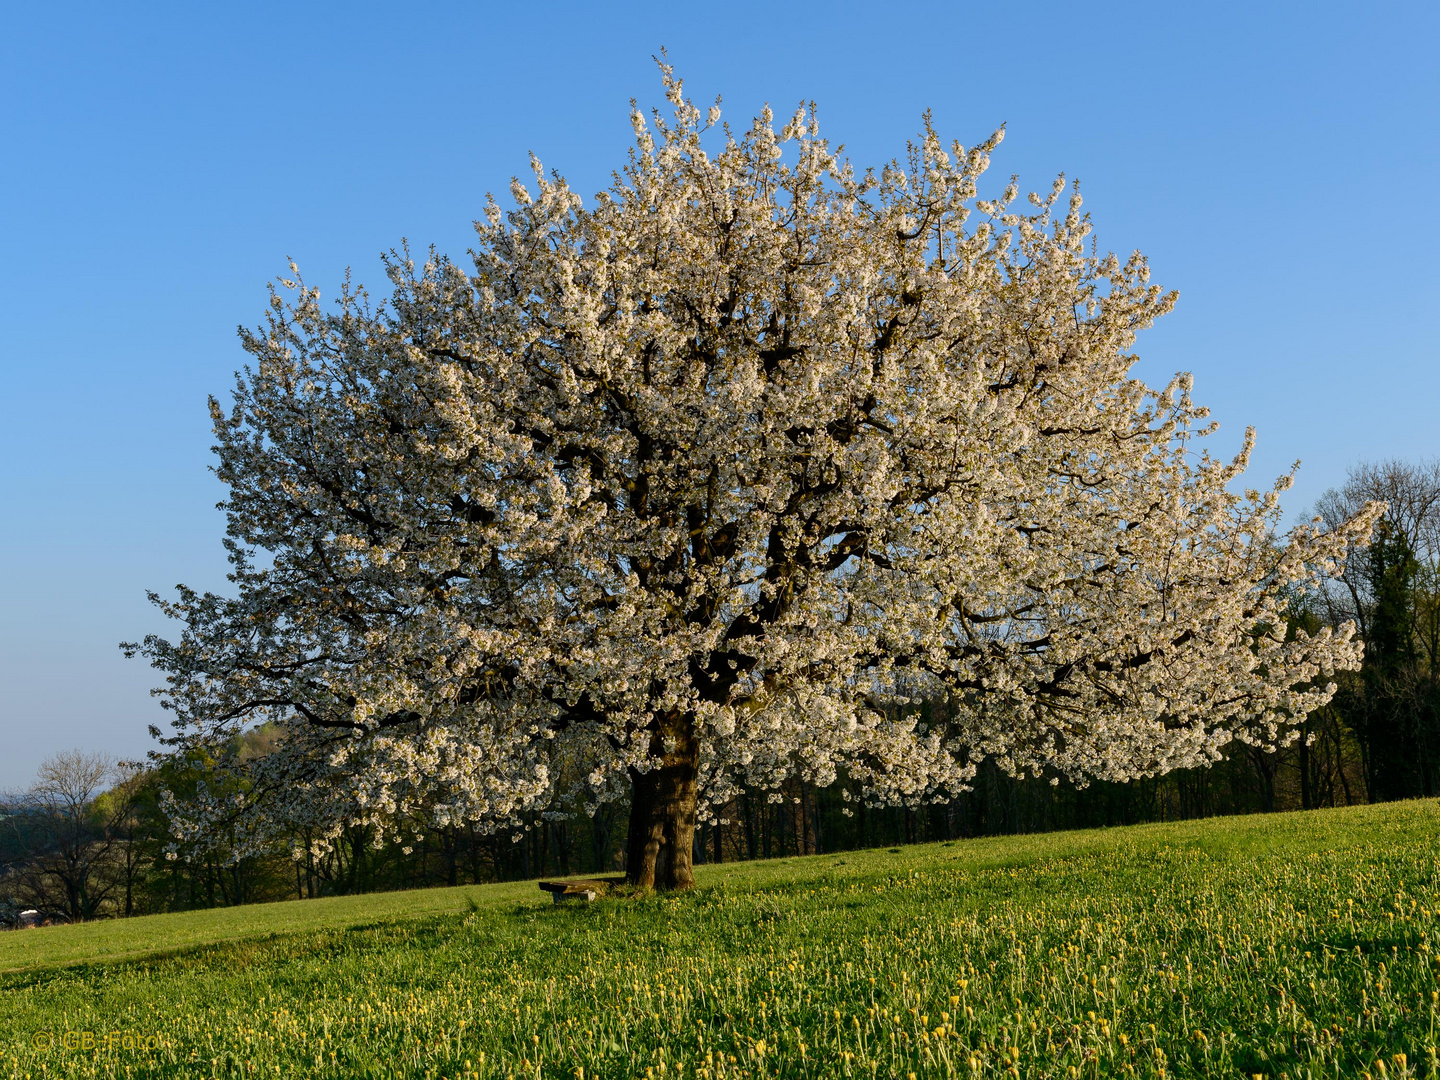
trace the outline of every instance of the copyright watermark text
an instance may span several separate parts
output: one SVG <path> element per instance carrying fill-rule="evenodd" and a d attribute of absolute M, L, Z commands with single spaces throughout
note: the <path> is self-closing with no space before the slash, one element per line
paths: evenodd
<path fill-rule="evenodd" d="M 43 1052 L 60 1049 L 75 1051 L 153 1050 L 160 1046 L 159 1036 L 120 1031 L 70 1030 L 56 1032 L 41 1029 L 30 1036 L 29 1043 L 32 1050 Z"/>

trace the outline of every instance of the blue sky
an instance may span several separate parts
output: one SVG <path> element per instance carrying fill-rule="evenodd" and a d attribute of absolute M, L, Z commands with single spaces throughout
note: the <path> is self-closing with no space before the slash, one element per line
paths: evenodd
<path fill-rule="evenodd" d="M 995 4 L 459 5 L 9 5 L 0 34 L 0 246 L 0 560 L 0 790 L 25 786 L 42 757 L 73 745 L 138 757 L 161 711 L 146 694 L 154 675 L 115 644 L 163 628 L 144 595 L 180 583 L 223 588 L 221 489 L 210 474 L 206 394 L 226 394 L 242 358 L 234 328 L 260 321 L 265 285 L 294 256 L 310 281 L 329 291 L 347 265 L 361 281 L 378 282 L 378 254 L 404 239 L 462 256 L 487 191 L 504 193 L 532 150 L 586 194 L 605 186 L 628 144 L 627 100 L 661 101 L 651 55 L 663 45 L 698 99 L 723 95 L 731 119 L 815 99 L 825 133 L 864 165 L 900 154 L 928 106 L 942 134 L 969 144 L 1007 123 L 992 177 L 1043 191 L 1057 171 L 1079 178 L 1103 248 L 1146 251 L 1158 282 L 1181 291 L 1180 308 L 1138 342 L 1142 373 L 1156 382 L 1185 369 L 1223 427 L 1216 446 L 1232 451 L 1248 422 L 1260 429 L 1252 473 L 1257 487 L 1304 459 L 1287 511 L 1295 516 L 1360 459 L 1433 457 L 1440 449 L 1432 424 L 1440 397 L 1433 183 L 1440 173 L 1440 4 Z"/>

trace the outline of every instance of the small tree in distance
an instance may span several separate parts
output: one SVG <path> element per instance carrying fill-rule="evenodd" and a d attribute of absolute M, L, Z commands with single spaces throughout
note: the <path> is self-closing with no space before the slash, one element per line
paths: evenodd
<path fill-rule="evenodd" d="M 1440 613 L 1440 461 L 1414 463 L 1392 460 L 1361 464 L 1351 469 L 1344 485 L 1323 495 L 1316 510 L 1325 522 L 1344 522 L 1368 501 L 1383 501 L 1387 508 L 1368 549 L 1347 561 L 1342 580 L 1331 583 L 1321 595 L 1321 608 L 1334 626 L 1353 618 L 1367 644 L 1361 679 L 1343 681 L 1338 701 L 1360 741 L 1367 794 L 1374 801 L 1433 796 L 1440 788 Z"/>
<path fill-rule="evenodd" d="M 436 254 L 419 267 L 404 252 L 387 260 L 393 295 L 379 307 L 348 284 L 333 312 L 295 275 L 272 293 L 267 325 L 241 337 L 256 363 L 239 377 L 231 410 L 212 402 L 235 593 L 157 600 L 184 633 L 133 645 L 165 673 L 171 754 L 220 745 L 243 726 L 274 719 L 282 734 L 272 754 L 226 764 L 242 781 L 172 808 L 180 845 L 224 832 L 237 854 L 362 823 L 402 840 L 407 820 L 513 830 L 532 813 L 630 798 L 627 875 L 638 887 L 688 887 L 694 827 L 741 790 L 774 791 L 792 773 L 871 803 L 916 803 L 953 796 L 988 756 L 1014 774 L 1125 780 L 1215 760 L 1231 739 L 1274 745 L 1334 691 L 1327 677 L 1361 658 L 1350 632 L 1286 635 L 1286 599 L 1369 534 L 1372 505 L 1332 529 L 1277 535 L 1278 491 L 1230 493 L 1251 448 L 1225 463 L 1198 449 L 1211 430 L 1183 374 L 1158 392 L 1130 376 L 1134 335 L 1172 307 L 1141 258 L 1100 254 L 1064 178 L 1022 209 L 1013 180 L 998 200 L 978 199 L 977 183 L 1001 137 L 946 149 L 928 123 L 906 162 L 859 174 L 820 137 L 811 106 L 776 129 L 768 110 L 741 134 L 694 106 L 664 67 L 673 120 L 633 113 L 636 143 L 614 185 L 588 206 L 534 162 L 534 186 L 513 182 L 514 210 L 487 203 L 469 271 Z M 916 693 L 950 697 L 952 718 L 926 727 L 902 707 Z"/>
<path fill-rule="evenodd" d="M 60 910 L 69 921 L 78 922 L 96 917 L 114 899 L 118 888 L 129 886 L 116 872 L 117 856 L 129 858 L 122 832 L 134 789 L 133 778 L 105 754 L 75 750 L 56 753 L 40 765 L 35 784 L 16 801 L 15 812 L 6 816 L 6 824 L 18 833 L 17 862 L 6 882 L 22 902 L 48 911 Z M 105 790 L 110 781 L 118 781 L 112 790 Z"/>

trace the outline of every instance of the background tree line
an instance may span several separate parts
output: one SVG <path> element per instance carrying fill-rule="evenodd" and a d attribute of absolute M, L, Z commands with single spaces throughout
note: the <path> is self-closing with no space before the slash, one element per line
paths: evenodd
<path fill-rule="evenodd" d="M 1084 788 L 1042 779 L 1015 779 L 982 762 L 970 792 L 945 805 L 870 808 L 844 799 L 840 785 L 821 789 L 794 779 L 779 791 L 739 796 L 696 832 L 697 863 L 811 854 L 941 839 L 1142 823 L 1436 796 L 1440 781 L 1440 465 L 1391 462 L 1352 469 L 1345 485 L 1324 495 L 1316 513 L 1330 524 L 1344 521 L 1369 499 L 1383 500 L 1390 506 L 1370 546 L 1352 557 L 1342 578 L 1295 602 L 1295 621 L 1309 631 L 1355 619 L 1367 647 L 1361 671 L 1338 673 L 1339 691 L 1329 705 L 1307 717 L 1290 747 L 1271 752 L 1234 741 L 1216 765 L 1123 784 L 1096 783 Z M 325 855 L 311 853 L 309 835 L 292 838 L 299 859 L 286 854 L 232 861 L 219 849 L 202 860 L 167 858 L 169 835 L 160 792 L 184 793 L 213 778 L 212 761 L 197 759 L 150 769 L 115 766 L 101 755 L 72 750 L 46 761 L 30 791 L 5 797 L 0 808 L 0 924 L 14 924 L 26 908 L 56 922 L 430 885 L 454 885 L 623 869 L 626 805 L 606 804 L 593 814 L 559 806 L 514 833 L 488 834 L 459 826 L 436 830 L 418 818 L 406 843 L 377 842 L 369 829 L 349 829 Z M 227 752 L 243 756 L 267 753 L 273 736 L 263 727 L 235 741 Z M 910 707 L 921 725 L 944 724 L 950 701 L 925 699 Z"/>

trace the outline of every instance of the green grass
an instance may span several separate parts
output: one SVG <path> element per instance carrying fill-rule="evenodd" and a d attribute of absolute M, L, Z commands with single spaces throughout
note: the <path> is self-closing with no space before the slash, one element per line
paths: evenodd
<path fill-rule="evenodd" d="M 0 1012 L 10 1042 L 0 1042 L 0 1077 L 641 1077 L 1210 1076 L 1321 1077 L 1440 1075 L 1435 1055 L 1440 909 L 1440 809 L 1429 803 L 944 844 L 702 868 L 693 893 L 554 908 L 532 883 L 277 904 L 0 935 Z"/>
<path fill-rule="evenodd" d="M 426 916 L 468 914 L 472 903 L 490 911 L 537 899 L 535 882 L 527 882 L 336 897 L 203 910 L 48 928 L 33 932 L 0 934 L 0 975 L 62 966 L 173 955 L 195 947 L 325 930 L 336 931 L 367 924 Z"/>

